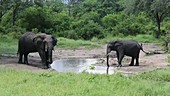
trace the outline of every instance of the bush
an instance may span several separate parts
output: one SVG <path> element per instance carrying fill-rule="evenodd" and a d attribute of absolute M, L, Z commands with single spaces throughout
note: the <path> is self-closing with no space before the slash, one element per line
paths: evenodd
<path fill-rule="evenodd" d="M 114 30 L 115 32 L 124 34 L 125 36 L 130 35 L 144 34 L 146 32 L 145 29 L 146 24 L 143 24 L 146 22 L 139 22 L 143 20 L 143 21 L 146 19 L 137 17 L 133 16 L 130 16 L 132 17 L 127 18 L 120 22 L 118 22 L 120 23 L 116 25 Z"/>
<path fill-rule="evenodd" d="M 30 31 L 35 28 L 37 28 L 39 32 L 45 32 L 45 29 L 50 29 L 53 24 L 52 23 L 50 15 L 50 11 L 47 7 L 41 8 L 43 7 L 30 7 L 25 10 L 23 15 L 22 18 L 23 25 L 21 26 L 23 27 Z"/>
<path fill-rule="evenodd" d="M 18 38 L 25 32 L 26 32 L 26 29 L 16 26 L 14 26 L 10 28 L 9 27 L 7 31 L 9 36 L 13 36 L 12 37 L 17 39 Z"/>
<path fill-rule="evenodd" d="M 137 16 L 131 15 L 127 15 L 123 13 L 116 13 L 112 14 L 109 14 L 106 16 L 102 18 L 102 22 L 106 32 L 109 33 L 110 33 L 114 36 L 124 35 L 125 36 L 132 35 L 143 34 L 149 33 L 150 34 L 154 32 L 155 31 L 155 27 L 150 20 L 145 17 L 147 16 L 143 13 L 141 13 L 141 14 Z"/>
<path fill-rule="evenodd" d="M 115 14 L 109 14 L 102 18 L 102 22 L 105 29 L 108 33 L 113 33 L 115 26 L 119 24 L 119 22 L 123 22 L 122 21 L 125 17 L 125 15 L 123 14 L 117 14 L 113 13 Z M 116 32 L 115 34 L 117 34 Z"/>
<path fill-rule="evenodd" d="M 52 27 L 55 32 L 61 32 L 72 29 L 70 28 L 71 24 L 72 18 L 71 18 L 65 13 L 53 13 L 53 17 L 52 15 L 51 19 L 53 22 L 53 26 Z"/>
<path fill-rule="evenodd" d="M 67 35 L 68 33 L 67 38 L 78 40 L 76 39 L 79 39 L 79 37 L 75 31 L 73 30 L 69 30 L 71 31 L 67 31 Z"/>
<path fill-rule="evenodd" d="M 89 21 L 87 21 L 89 22 L 82 27 L 84 28 L 81 28 L 78 34 L 79 34 L 79 36 L 86 40 L 89 40 L 93 38 L 94 37 L 100 38 L 98 39 L 104 38 L 103 28 L 97 23 L 96 23 L 91 20 Z"/>
<path fill-rule="evenodd" d="M 5 28 L 4 27 L 0 25 L 0 32 L 1 34 L 5 34 Z"/>

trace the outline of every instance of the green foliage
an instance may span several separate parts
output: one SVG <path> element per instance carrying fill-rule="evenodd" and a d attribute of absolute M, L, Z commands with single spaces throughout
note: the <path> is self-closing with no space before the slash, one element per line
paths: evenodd
<path fill-rule="evenodd" d="M 11 54 L 16 55 L 17 53 L 17 49 L 18 51 L 17 47 L 18 49 L 18 40 L 10 37 L 7 35 L 1 35 L 0 38 L 0 54 Z"/>
<path fill-rule="evenodd" d="M 145 35 L 141 34 L 141 35 L 132 36 L 128 35 L 130 36 L 125 36 L 121 35 L 123 36 L 119 36 L 115 37 L 117 36 L 114 37 L 110 35 L 109 34 L 106 38 L 102 39 L 98 39 L 94 38 L 91 40 L 94 42 L 96 42 L 104 44 L 113 40 L 135 40 L 142 43 L 159 43 L 162 41 L 160 40 L 155 38 L 154 36 L 150 35 Z"/>
<path fill-rule="evenodd" d="M 76 33 L 79 37 L 79 38 L 87 40 L 93 39 L 91 38 L 95 37 L 100 38 L 104 38 L 103 27 L 98 23 L 100 23 L 99 20 L 99 14 L 95 12 L 89 12 L 89 13 L 82 15 L 82 16 L 78 21 L 74 21 L 72 25 L 73 31 L 74 29 Z"/>
<path fill-rule="evenodd" d="M 94 65 L 90 65 L 89 68 L 90 70 L 94 70 L 95 68 L 95 66 Z"/>
<path fill-rule="evenodd" d="M 152 34 L 154 32 L 153 28 L 155 27 L 150 20 L 146 18 L 146 15 L 142 13 L 139 15 L 135 16 L 131 15 L 130 17 L 127 15 L 122 13 L 120 14 L 110 14 L 104 17 L 102 21 L 103 21 L 103 24 L 105 28 L 105 31 L 112 34 L 114 36 L 124 35 L 126 36 L 131 35 L 144 34 L 149 33 L 147 34 Z M 151 23 L 148 23 L 149 22 Z"/>
<path fill-rule="evenodd" d="M 170 56 L 168 56 L 167 58 L 168 64 L 169 62 L 170 64 Z M 169 64 L 168 65 L 170 66 Z"/>
<path fill-rule="evenodd" d="M 125 17 L 123 17 L 128 19 L 124 19 L 124 21 L 120 22 L 119 21 L 119 25 L 118 23 L 116 27 L 115 25 L 115 31 L 119 33 L 126 35 L 124 36 L 131 35 L 144 34 L 146 29 L 145 30 L 145 26 L 147 26 L 146 20 L 147 21 L 145 18 L 140 15 L 139 17 L 135 16 L 131 16 L 130 18 L 126 18 L 128 17 L 125 15 Z"/>
<path fill-rule="evenodd" d="M 170 95 L 168 90 L 169 90 L 169 76 L 170 71 L 169 69 L 165 70 L 159 70 L 139 75 L 134 75 L 127 77 L 125 77 L 120 74 L 109 75 L 89 74 L 84 73 L 80 74 L 68 73 L 59 73 L 50 71 L 42 72 L 38 72 L 34 73 L 29 71 L 18 71 L 13 69 L 9 69 L 2 67 L 0 69 L 0 74 L 3 79 L 0 79 L 0 91 L 0 95 L 4 96 L 8 95 L 19 96 L 27 95 L 38 96 L 42 96 L 46 95 L 51 96 L 65 96 L 69 95 L 76 96 L 112 96 L 114 93 L 114 96 L 162 96 L 166 96 Z"/>
<path fill-rule="evenodd" d="M 62 36 L 70 39 L 75 39 L 76 40 L 80 38 L 80 36 L 78 36 L 78 34 L 73 30 L 68 30 L 70 31 L 66 31 L 62 32 L 60 36 Z M 63 36 L 63 35 L 64 35 L 65 36 Z"/>
<path fill-rule="evenodd" d="M 68 35 L 63 33 L 63 32 L 68 30 L 71 29 L 70 27 L 72 19 L 73 18 L 71 18 L 65 13 L 53 13 L 53 17 L 51 17 L 51 19 L 53 22 L 53 26 L 54 32 L 59 32 L 57 34 L 60 36 L 65 37 Z"/>
<path fill-rule="evenodd" d="M 160 41 L 160 40 L 155 38 L 154 36 L 150 35 L 138 35 L 134 37 L 132 37 L 134 41 L 135 40 L 136 40 L 140 42 L 151 43 L 159 43 Z"/>
<path fill-rule="evenodd" d="M 132 13 L 136 13 L 145 12 L 149 18 L 150 17 L 155 23 L 156 25 L 157 23 L 157 28 L 158 28 L 156 32 L 155 31 L 156 37 L 156 38 L 160 38 L 161 32 L 161 28 L 160 30 L 161 25 L 161 21 L 162 23 L 164 19 L 168 17 L 169 17 L 170 13 L 170 9 L 169 11 L 170 5 L 170 1 L 168 0 L 129 0 L 131 1 L 127 1 L 126 13 L 127 12 L 131 14 Z"/>
<path fill-rule="evenodd" d="M 26 9 L 23 15 L 23 23 L 24 23 L 23 27 L 30 31 L 35 28 L 37 28 L 39 32 L 45 32 L 45 29 L 50 29 L 52 25 L 52 21 L 50 19 L 50 15 L 49 17 L 50 11 L 49 12 L 48 7 L 43 7 L 45 8 L 39 7 L 30 7 Z"/>
<path fill-rule="evenodd" d="M 82 38 L 86 40 L 92 39 L 94 37 L 100 38 L 98 39 L 104 38 L 104 34 L 103 33 L 102 28 L 99 24 L 94 22 L 95 21 L 90 21 L 86 23 L 81 30 L 81 32 L 79 33 Z"/>
<path fill-rule="evenodd" d="M 155 33 L 157 29 L 152 19 L 148 18 L 148 13 L 152 13 L 149 15 L 154 15 L 156 11 L 161 13 L 165 11 L 161 11 L 165 6 L 158 8 L 158 1 L 162 4 L 168 2 L 164 0 L 165 1 L 158 0 L 153 2 L 149 1 L 141 0 L 139 4 L 136 0 L 129 1 L 123 0 L 84 0 L 69 0 L 65 1 L 61 0 L 40 0 L 33 2 L 32 0 L 28 0 L 24 1 L 20 0 L 19 1 L 15 0 L 14 1 L 10 0 L 6 1 L 2 0 L 0 3 L 0 32 L 2 34 L 8 34 L 10 33 L 16 35 L 13 37 L 17 38 L 26 31 L 43 32 L 50 34 L 54 34 L 58 36 L 73 39 L 81 39 L 90 40 L 94 38 L 102 39 L 108 35 L 115 36 L 123 36 L 143 34 L 157 35 Z M 136 15 L 128 15 L 124 13 L 124 8 L 133 11 L 138 11 L 138 7 L 142 8 L 140 14 Z M 161 19 L 166 21 L 161 21 L 163 25 L 161 28 L 162 30 L 167 29 L 168 23 L 168 18 L 163 18 L 168 16 L 167 14 L 163 14 Z M 169 3 L 165 4 L 169 9 Z M 147 6 L 151 6 L 147 8 L 150 9 L 146 10 Z M 166 13 L 169 10 L 165 10 Z M 151 8 L 153 12 L 150 10 Z"/>
<path fill-rule="evenodd" d="M 58 47 L 63 48 L 69 48 L 74 49 L 82 47 L 89 48 L 94 48 L 99 46 L 93 44 L 93 43 L 89 41 L 77 40 L 62 38 L 58 38 Z"/>
<path fill-rule="evenodd" d="M 146 72 L 140 75 L 140 77 L 139 76 L 135 76 L 132 78 L 137 77 L 139 80 L 139 77 L 141 79 L 148 80 L 159 81 L 166 82 L 170 82 L 170 72 L 169 74 L 170 69 L 166 69 L 160 70 L 157 69 L 157 70 L 152 71 L 148 73 L 149 72 Z"/>
<path fill-rule="evenodd" d="M 118 24 L 120 20 L 120 19 L 124 19 L 121 17 L 124 17 L 120 14 L 110 14 L 106 15 L 106 16 L 102 18 L 102 22 L 106 32 L 111 33 L 113 35 L 119 34 L 118 33 L 114 31 L 115 26 L 118 25 Z"/>

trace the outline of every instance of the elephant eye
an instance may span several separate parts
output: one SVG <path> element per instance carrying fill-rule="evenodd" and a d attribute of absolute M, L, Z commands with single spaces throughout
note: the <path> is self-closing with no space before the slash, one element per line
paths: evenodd
<path fill-rule="evenodd" d="M 110 45 L 107 47 L 111 48 L 113 46 Z"/>

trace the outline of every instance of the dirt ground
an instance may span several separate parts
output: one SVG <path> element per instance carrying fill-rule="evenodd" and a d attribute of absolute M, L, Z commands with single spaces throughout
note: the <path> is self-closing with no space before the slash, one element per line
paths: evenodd
<path fill-rule="evenodd" d="M 140 61 L 139 59 L 140 66 L 128 66 L 130 62 L 131 59 L 129 57 L 125 57 L 123 60 L 122 65 L 124 66 L 120 67 L 116 67 L 117 61 L 117 59 L 115 58 L 110 58 L 110 64 L 115 67 L 115 71 L 126 73 L 137 73 L 149 71 L 159 68 L 167 68 L 168 63 L 167 60 L 168 54 L 155 54 L 147 56 L 141 50 L 140 55 Z M 106 66 L 106 60 L 105 56 L 106 50 L 106 45 L 104 45 L 99 48 L 92 49 L 88 49 L 82 48 L 72 50 L 68 49 L 64 49 L 58 48 L 56 47 L 54 52 L 53 53 L 53 60 L 55 60 L 65 58 L 97 58 L 98 60 L 98 64 L 102 66 Z M 25 70 L 38 71 L 47 71 L 47 69 L 41 69 L 41 65 L 40 58 L 38 54 L 39 53 L 32 53 L 28 56 L 30 65 L 20 64 L 17 63 L 18 59 L 17 55 L 13 56 L 3 55 L 0 56 L 0 67 L 4 67 L 13 68 L 20 70 Z M 143 44 L 143 49 L 146 51 L 151 51 L 163 49 L 161 47 L 156 44 L 145 44 L 147 43 Z M 113 56 L 111 57 L 116 57 L 115 52 L 112 52 Z M 49 68 L 48 70 L 50 70 Z"/>

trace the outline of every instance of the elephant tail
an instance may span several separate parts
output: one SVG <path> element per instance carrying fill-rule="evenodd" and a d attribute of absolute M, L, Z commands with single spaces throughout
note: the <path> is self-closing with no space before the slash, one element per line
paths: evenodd
<path fill-rule="evenodd" d="M 150 53 L 143 50 L 143 47 L 141 42 L 140 49 L 146 54 L 150 54 Z"/>

